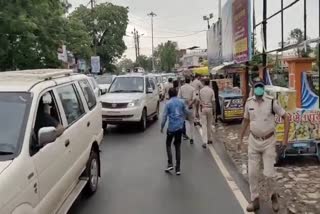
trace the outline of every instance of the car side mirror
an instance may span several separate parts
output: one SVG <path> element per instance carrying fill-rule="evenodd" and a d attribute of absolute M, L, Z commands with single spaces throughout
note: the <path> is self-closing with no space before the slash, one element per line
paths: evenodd
<path fill-rule="evenodd" d="M 147 94 L 149 94 L 153 93 L 153 89 L 151 88 L 147 88 Z"/>
<path fill-rule="evenodd" d="M 105 89 L 100 89 L 101 95 L 103 95 L 107 93 L 107 90 Z"/>
<path fill-rule="evenodd" d="M 56 140 L 58 136 L 57 135 L 57 131 L 55 127 L 44 127 L 39 130 L 38 137 L 38 141 L 39 147 L 42 147 L 50 143 L 52 143 Z"/>

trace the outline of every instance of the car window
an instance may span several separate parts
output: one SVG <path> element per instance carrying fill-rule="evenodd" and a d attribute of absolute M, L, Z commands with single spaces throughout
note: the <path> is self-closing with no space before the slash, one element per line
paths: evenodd
<path fill-rule="evenodd" d="M 150 84 L 154 91 L 156 88 L 154 79 L 149 79 Z"/>
<path fill-rule="evenodd" d="M 94 90 L 97 88 L 97 84 L 94 78 L 89 78 L 89 80 Z"/>
<path fill-rule="evenodd" d="M 84 109 L 82 104 L 80 101 L 79 96 L 76 89 L 74 85 L 66 85 L 68 86 L 63 86 L 57 89 L 57 91 L 61 100 L 66 116 L 68 124 L 72 124 L 73 123 L 81 117 L 84 113 Z"/>
<path fill-rule="evenodd" d="M 149 78 L 146 78 L 146 87 L 147 89 L 152 88 L 151 84 L 150 83 Z"/>
<path fill-rule="evenodd" d="M 109 93 L 129 93 L 138 92 L 143 93 L 144 91 L 144 78 L 142 77 L 116 77 L 110 87 Z"/>
<path fill-rule="evenodd" d="M 94 108 L 97 102 L 96 99 L 95 95 L 88 81 L 86 80 L 82 80 L 80 81 L 79 82 L 79 83 L 85 98 L 87 103 L 88 107 L 90 110 Z"/>
<path fill-rule="evenodd" d="M 16 156 L 23 141 L 24 135 L 25 130 L 28 119 L 29 112 L 32 99 L 31 93 L 12 93 L 0 92 L 0 154 L 0 161 L 5 160 L 12 159 L 12 157 Z"/>
<path fill-rule="evenodd" d="M 113 79 L 112 76 L 104 76 L 102 77 L 98 77 L 97 80 L 98 84 L 111 84 Z"/>

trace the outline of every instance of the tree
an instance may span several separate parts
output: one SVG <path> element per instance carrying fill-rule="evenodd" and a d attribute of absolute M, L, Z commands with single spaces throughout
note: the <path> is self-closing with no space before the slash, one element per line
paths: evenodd
<path fill-rule="evenodd" d="M 65 43 L 68 49 L 69 50 L 74 54 L 75 58 L 80 59 L 84 59 L 88 62 L 93 53 L 91 45 L 92 40 L 90 34 L 86 31 L 86 27 L 82 21 L 70 17 L 68 20 L 65 31 Z"/>
<path fill-rule="evenodd" d="M 136 61 L 135 63 L 135 67 L 140 67 L 144 68 L 145 71 L 152 71 L 152 58 L 150 57 L 148 57 L 144 55 L 139 55 L 141 56 L 138 56 Z"/>
<path fill-rule="evenodd" d="M 131 69 L 129 70 L 133 69 L 134 65 L 133 61 L 131 59 L 125 58 L 121 60 L 117 65 L 117 70 L 120 72 L 124 70 L 125 71 L 129 69 Z"/>
<path fill-rule="evenodd" d="M 93 49 L 95 44 L 97 48 L 96 51 L 100 57 L 102 65 L 105 65 L 105 67 L 111 67 L 111 64 L 118 58 L 120 58 L 126 49 L 125 42 L 124 44 L 123 38 L 126 34 L 126 30 L 128 23 L 128 8 L 111 4 L 112 3 L 104 3 L 98 5 L 92 10 L 82 5 L 75 10 L 69 17 L 73 19 L 80 20 L 85 25 L 85 29 L 91 36 L 91 46 Z"/>
<path fill-rule="evenodd" d="M 303 42 L 304 40 L 304 34 L 302 30 L 298 28 L 294 28 L 290 33 L 288 40 L 289 42 L 293 42 L 294 44 L 298 44 Z M 295 51 L 296 51 L 297 56 L 302 57 L 309 57 L 309 55 L 312 51 L 310 45 L 306 45 L 306 47 L 297 47 Z"/>
<path fill-rule="evenodd" d="M 0 70 L 30 69 L 35 68 L 58 67 L 62 64 L 57 60 L 57 49 L 61 44 L 63 37 L 63 30 L 67 20 L 63 17 L 64 9 L 61 1 L 43 0 L 26 0 L 22 1 L 0 1 Z"/>
<path fill-rule="evenodd" d="M 168 41 L 166 43 L 158 45 L 157 49 L 155 53 L 155 56 L 159 59 L 160 69 L 164 71 L 171 72 L 174 67 L 177 61 L 178 51 L 178 47 L 176 42 Z"/>

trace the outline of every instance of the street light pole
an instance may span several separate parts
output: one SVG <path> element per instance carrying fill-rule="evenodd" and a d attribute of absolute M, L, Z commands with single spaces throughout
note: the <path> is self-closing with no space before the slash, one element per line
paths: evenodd
<path fill-rule="evenodd" d="M 156 16 L 158 16 L 153 12 L 152 11 L 147 15 L 151 17 L 151 23 L 152 39 L 152 68 L 154 72 L 155 70 L 155 66 L 154 51 L 154 38 L 153 23 L 153 18 Z"/>

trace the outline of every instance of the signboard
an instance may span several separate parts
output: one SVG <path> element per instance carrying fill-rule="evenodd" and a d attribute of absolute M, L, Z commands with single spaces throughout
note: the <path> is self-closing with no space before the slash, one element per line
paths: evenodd
<path fill-rule="evenodd" d="M 91 73 L 96 73 L 94 74 L 100 73 L 100 56 L 92 56 L 91 59 Z"/>
<path fill-rule="evenodd" d="M 220 92 L 221 90 L 221 92 L 226 90 L 227 89 L 232 89 L 233 87 L 233 79 L 215 79 L 214 82 L 215 80 L 218 86 Z"/>
<path fill-rule="evenodd" d="M 65 45 L 62 45 L 61 48 L 58 49 L 58 59 L 66 63 L 68 62 L 67 50 Z"/>
<path fill-rule="evenodd" d="M 309 141 L 314 140 L 320 140 L 320 110 L 305 110 L 301 109 L 294 112 L 292 112 L 288 113 L 290 122 L 289 137 L 289 142 L 293 143 L 297 143 Z M 283 141 L 284 133 L 284 126 L 282 118 L 276 115 L 275 119 L 276 125 L 276 138 L 278 142 L 282 142 Z"/>
<path fill-rule="evenodd" d="M 236 63 L 243 63 L 249 61 L 251 57 L 251 50 L 250 52 L 251 44 L 250 46 L 251 41 L 250 37 L 251 35 L 251 29 L 249 25 L 249 19 L 251 11 L 249 0 L 234 0 L 233 5 L 232 13 L 233 19 L 233 38 L 234 48 L 233 52 L 234 56 L 234 59 Z"/>
<path fill-rule="evenodd" d="M 233 60 L 233 49 L 234 45 L 233 44 L 233 20 L 232 15 L 233 11 L 232 7 L 233 3 L 233 0 L 228 0 L 223 7 L 222 12 L 222 19 L 221 17 L 222 23 L 222 39 L 221 37 L 222 43 L 222 61 L 225 62 L 232 62 Z"/>
<path fill-rule="evenodd" d="M 227 97 L 223 99 L 223 112 L 224 118 L 222 119 L 227 120 L 242 119 L 243 117 L 244 110 L 243 109 L 243 101 L 242 97 Z"/>

